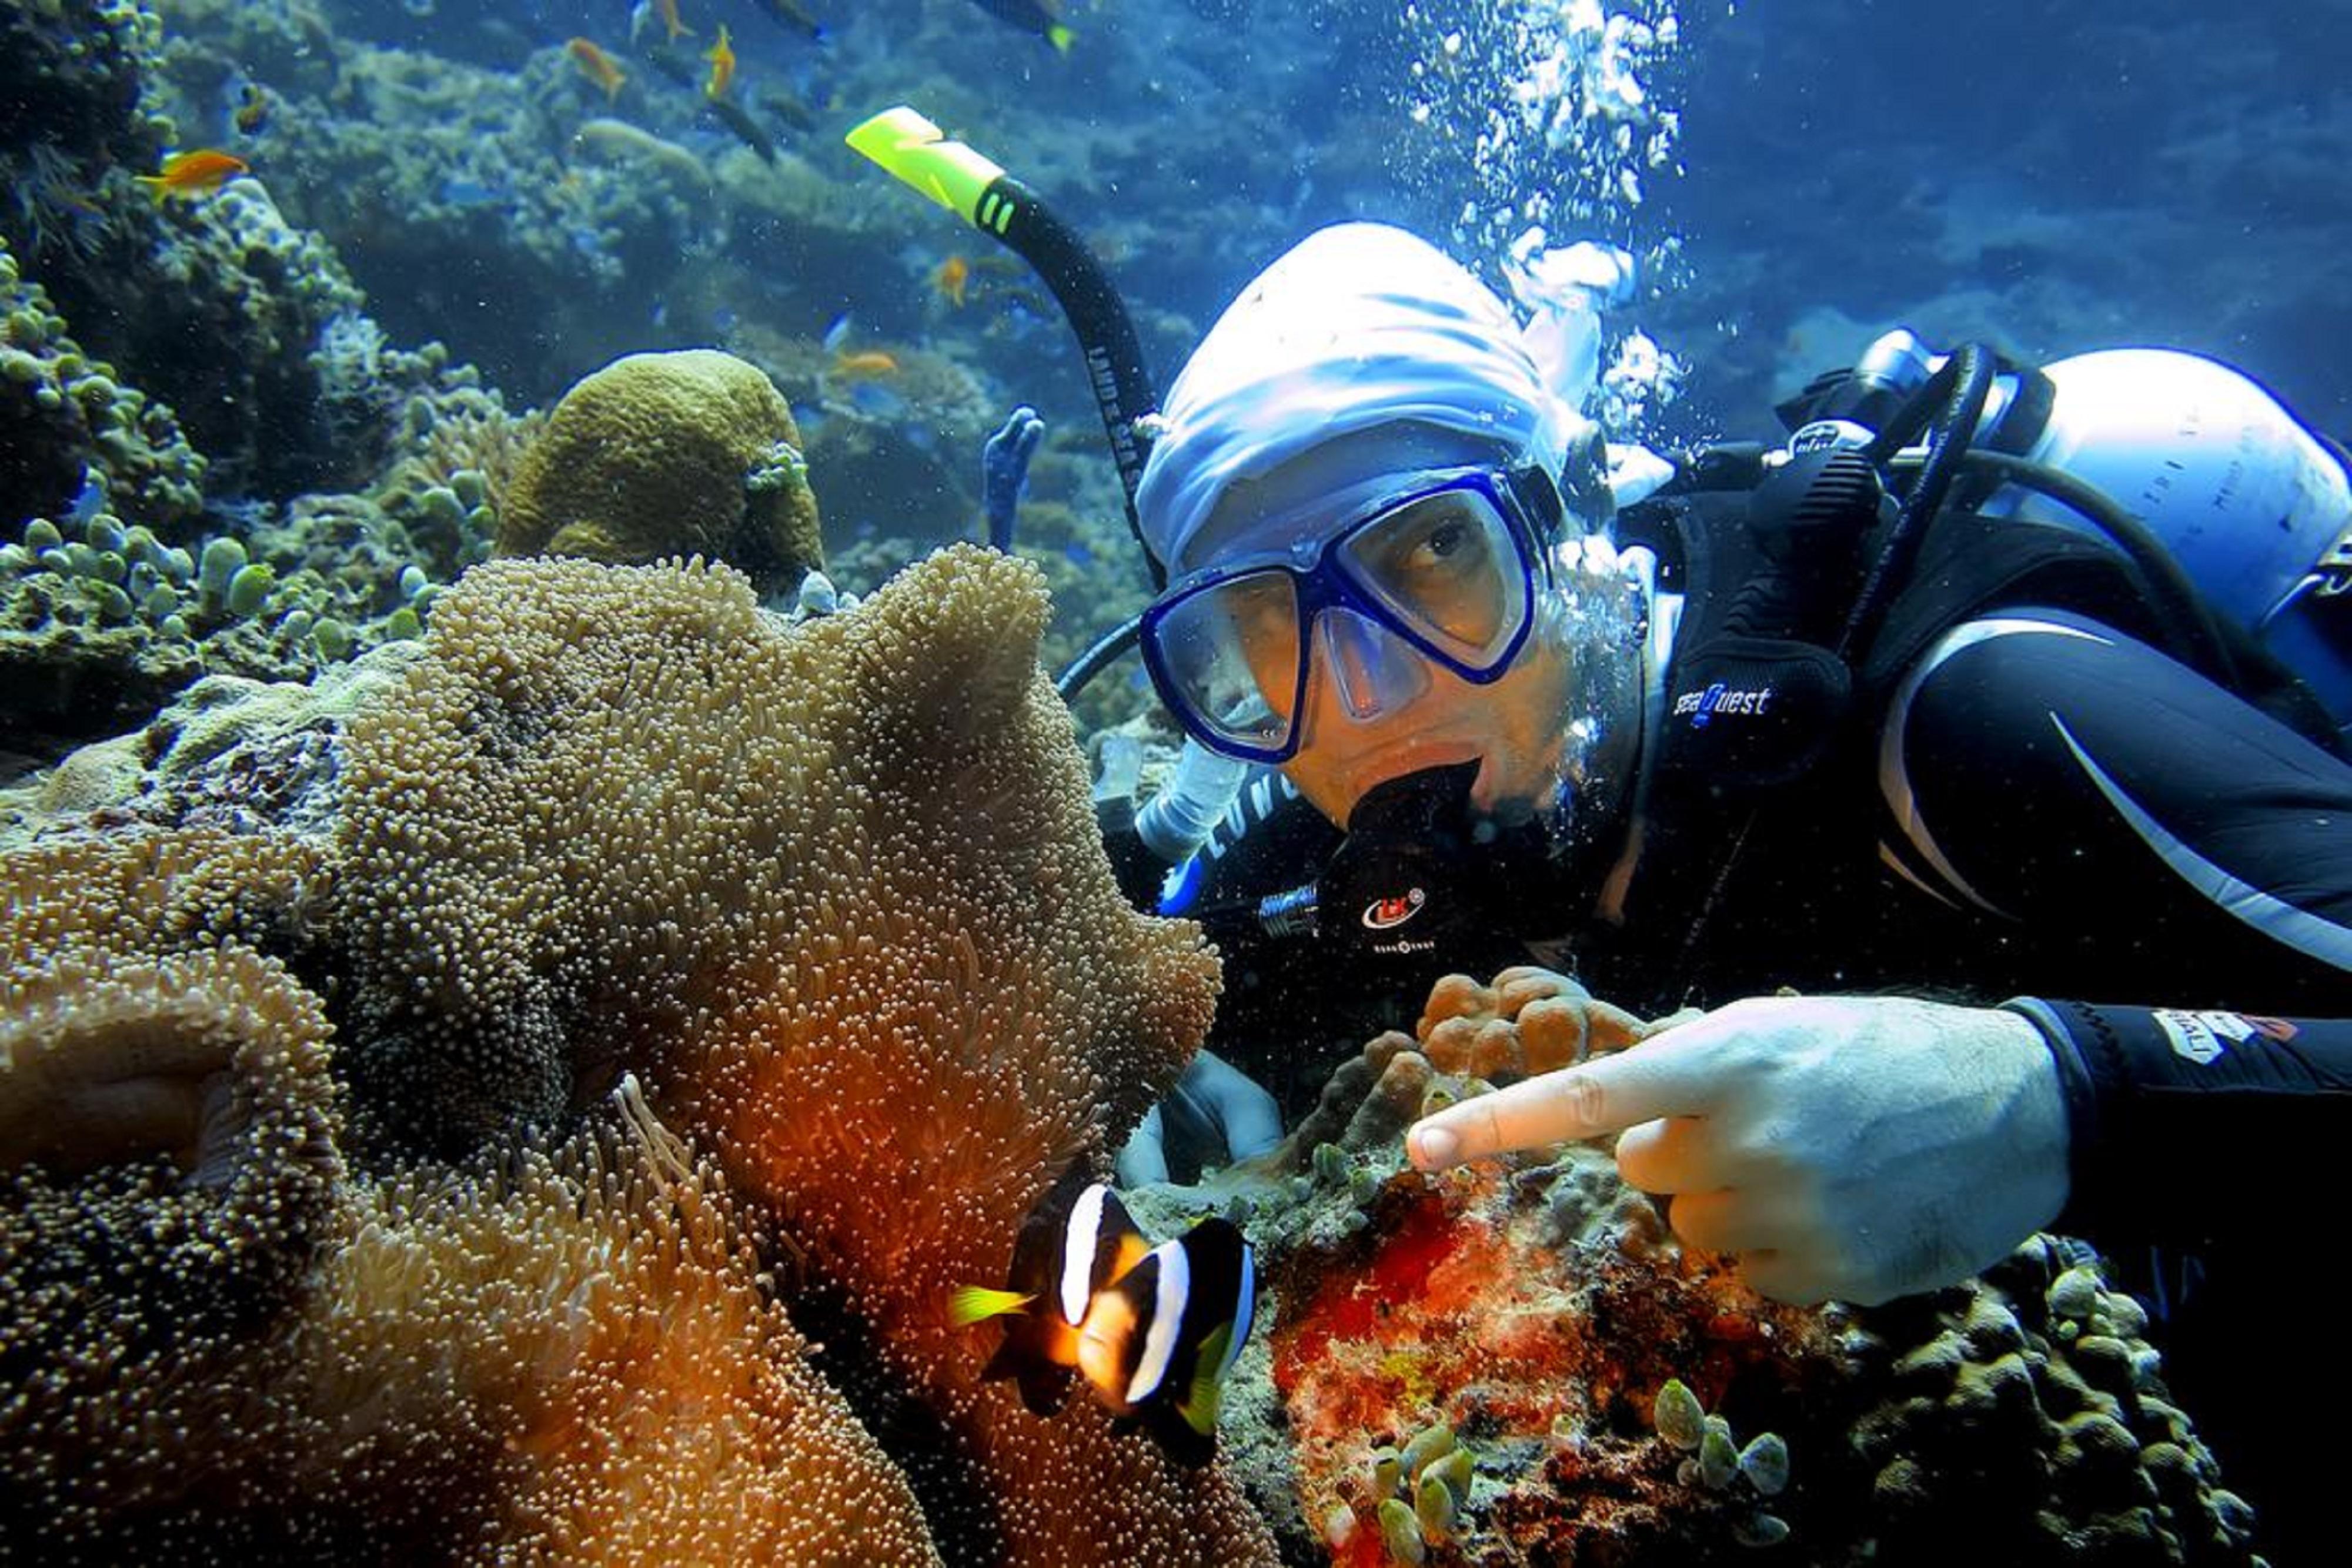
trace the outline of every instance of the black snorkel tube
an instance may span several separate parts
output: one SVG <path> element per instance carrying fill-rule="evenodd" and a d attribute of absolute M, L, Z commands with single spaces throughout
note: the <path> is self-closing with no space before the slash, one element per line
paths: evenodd
<path fill-rule="evenodd" d="M 849 131 L 846 144 L 908 184 L 1002 243 L 1026 260 L 1053 294 L 1079 340 L 1108 444 L 1123 486 L 1129 525 L 1142 552 L 1155 591 L 1166 585 L 1166 568 L 1144 539 L 1135 502 L 1151 438 L 1144 423 L 1160 402 L 1130 319 L 1104 269 L 1073 228 L 1055 214 L 1035 193 L 970 146 L 952 140 L 917 110 L 902 104 L 874 116 Z M 1088 679 L 1120 651 L 1098 643 L 1062 677 L 1065 684 L 1083 671 Z M 1132 622 L 1110 635 L 1133 639 Z"/>

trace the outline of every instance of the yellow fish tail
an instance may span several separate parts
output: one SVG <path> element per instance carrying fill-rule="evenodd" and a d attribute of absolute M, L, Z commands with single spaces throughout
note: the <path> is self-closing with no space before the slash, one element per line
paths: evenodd
<path fill-rule="evenodd" d="M 1022 1312 L 1034 1300 L 1034 1296 L 1005 1290 L 967 1285 L 956 1289 L 950 1297 L 949 1312 L 950 1323 L 957 1328 L 967 1327 L 991 1318 Z"/>
<path fill-rule="evenodd" d="M 1222 1325 L 1203 1342 L 1199 1352 L 1193 1379 L 1176 1406 L 1181 1416 L 1195 1432 L 1203 1437 L 1213 1436 L 1216 1430 L 1221 1405 L 1224 1355 L 1232 1342 L 1233 1325 Z"/>

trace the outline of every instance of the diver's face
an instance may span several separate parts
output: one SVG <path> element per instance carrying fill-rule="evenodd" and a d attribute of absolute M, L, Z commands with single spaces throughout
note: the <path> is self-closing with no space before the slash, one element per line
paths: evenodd
<path fill-rule="evenodd" d="M 1342 827 L 1364 794 L 1383 782 L 1433 767 L 1479 760 L 1472 802 L 1481 811 L 1509 818 L 1541 807 L 1554 796 L 1564 767 L 1562 719 L 1570 710 L 1575 670 L 1547 608 L 1538 608 L 1538 624 L 1511 667 L 1490 684 L 1468 682 L 1391 638 L 1371 653 L 1382 661 L 1412 661 L 1389 667 L 1387 684 L 1411 691 L 1405 700 L 1369 705 L 1363 653 L 1349 636 L 1315 636 L 1304 698 L 1302 744 L 1282 770 L 1327 818 Z M 1277 703 L 1287 705 L 1286 675 L 1270 668 L 1260 671 L 1261 689 L 1280 693 Z"/>

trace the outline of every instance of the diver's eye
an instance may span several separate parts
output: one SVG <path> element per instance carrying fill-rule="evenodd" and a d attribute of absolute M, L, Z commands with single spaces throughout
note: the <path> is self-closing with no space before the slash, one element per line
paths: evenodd
<path fill-rule="evenodd" d="M 1412 564 L 1436 564 L 1453 556 L 1465 546 L 1469 531 L 1465 524 L 1457 518 L 1435 525 L 1427 530 L 1412 553 Z"/>

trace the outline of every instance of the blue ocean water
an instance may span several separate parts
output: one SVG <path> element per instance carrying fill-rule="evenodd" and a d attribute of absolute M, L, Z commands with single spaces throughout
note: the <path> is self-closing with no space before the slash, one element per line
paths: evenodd
<path fill-rule="evenodd" d="M 984 243 L 859 165 L 838 143 L 848 124 L 894 101 L 912 102 L 1029 181 L 1107 252 L 1163 379 L 1241 281 L 1315 224 L 1360 215 L 1401 221 L 1493 267 L 1508 224 L 1460 222 L 1461 209 L 1589 197 L 1604 210 L 1552 231 L 1679 249 L 1620 326 L 1643 325 L 1688 364 L 1687 413 L 1702 428 L 1751 424 L 1772 393 L 1901 320 L 1937 341 L 1969 333 L 2037 357 L 2129 341 L 2160 341 L 2233 359 L 2274 386 L 2324 429 L 2352 425 L 2352 379 L 2342 366 L 2347 273 L 2336 188 L 2347 138 L 2339 63 L 2352 54 L 2352 7 L 2333 4 L 2042 5 L 2000 0 L 1937 11 L 1859 0 L 1589 6 L 1678 30 L 1644 67 L 1643 136 L 1662 112 L 1679 120 L 1669 163 L 1646 170 L 1638 207 L 1601 190 L 1576 150 L 1545 146 L 1528 99 L 1529 65 L 1573 4 L 1072 5 L 1067 54 L 959 0 L 889 0 L 836 7 L 815 42 L 745 0 L 683 3 L 685 64 L 727 22 L 747 102 L 790 96 L 804 120 L 771 117 L 782 148 L 827 184 L 827 234 L 800 235 L 789 216 L 725 202 L 665 246 L 625 247 L 608 274 L 583 245 L 571 276 L 528 277 L 479 241 L 440 252 L 384 214 L 351 211 L 352 169 L 299 170 L 268 181 L 282 207 L 333 238 L 394 335 L 439 336 L 523 398 L 548 396 L 618 349 L 669 346 L 709 335 L 707 316 L 639 308 L 689 268 L 779 330 L 806 329 L 849 304 L 879 333 L 974 337 L 1034 300 L 1010 297 L 941 316 L 924 283 L 929 263 Z M 581 36 L 632 65 L 626 4 L 328 5 L 337 35 L 510 78 L 521 97 L 583 96 L 532 61 Z M 729 136 L 684 86 L 638 62 L 613 112 L 688 145 L 723 151 Z M 1086 413 L 1076 364 L 1050 337 L 972 359 L 1006 391 Z M 492 204 L 497 171 L 449 171 L 442 186 L 459 213 Z M 389 130 L 407 112 L 389 96 L 372 102 Z"/>

